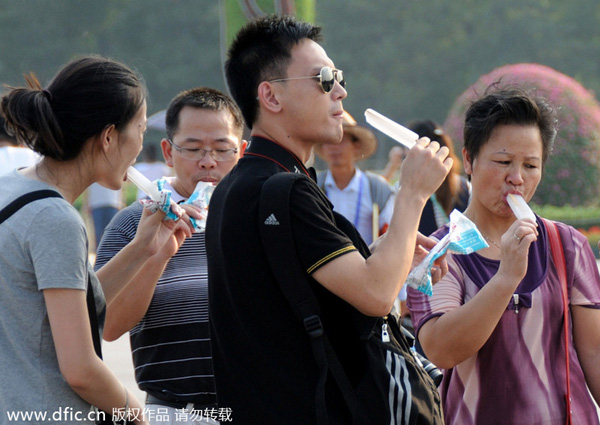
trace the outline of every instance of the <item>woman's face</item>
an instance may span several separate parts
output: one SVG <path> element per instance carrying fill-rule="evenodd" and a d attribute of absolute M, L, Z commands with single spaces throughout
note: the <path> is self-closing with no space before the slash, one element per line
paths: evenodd
<path fill-rule="evenodd" d="M 472 196 L 471 205 L 476 208 L 480 208 L 487 212 L 507 218 L 513 214 L 505 199 L 509 193 L 521 194 L 527 202 L 532 198 L 541 179 L 542 171 L 542 158 L 543 148 L 541 135 L 538 127 L 534 125 L 499 125 L 493 130 L 489 139 L 481 148 L 474 162 L 463 148 L 463 159 L 465 166 L 465 172 L 471 176 L 472 190 Z"/>
<path fill-rule="evenodd" d="M 120 131 L 114 130 L 113 134 L 116 138 L 115 143 L 112 143 L 110 149 L 106 152 L 106 156 L 110 164 L 109 176 L 105 176 L 107 180 L 104 185 L 112 189 L 119 189 L 126 179 L 127 169 L 134 164 L 137 157 L 140 153 L 142 149 L 143 139 L 147 124 L 146 113 L 147 109 L 145 100 L 140 109 L 127 125 Z"/>

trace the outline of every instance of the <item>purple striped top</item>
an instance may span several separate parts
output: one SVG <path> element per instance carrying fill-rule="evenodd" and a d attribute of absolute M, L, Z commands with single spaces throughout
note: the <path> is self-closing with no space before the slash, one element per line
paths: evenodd
<path fill-rule="evenodd" d="M 444 370 L 444 378 L 439 390 L 443 401 L 446 424 L 564 424 L 566 384 L 563 313 L 563 306 L 560 282 L 553 264 L 546 231 L 542 221 L 538 218 L 540 238 L 530 247 L 527 274 L 517 289 L 519 296 L 518 309 L 511 302 L 490 338 L 476 354 L 449 370 Z M 408 291 L 408 304 L 416 331 L 427 321 L 459 307 L 470 300 L 498 270 L 499 261 L 487 259 L 475 253 L 468 255 L 451 254 L 447 256 L 449 271 L 444 278 L 433 287 L 433 294 L 430 298 L 410 287 Z M 556 222 L 563 244 L 567 267 L 568 288 L 570 304 L 600 309 L 600 278 L 596 261 L 586 238 L 570 226 Z M 595 405 L 588 392 L 583 374 L 571 337 L 570 352 L 570 365 L 573 423 L 599 424 Z M 437 239 L 443 237 L 448 231 L 446 226 L 432 235 Z"/>

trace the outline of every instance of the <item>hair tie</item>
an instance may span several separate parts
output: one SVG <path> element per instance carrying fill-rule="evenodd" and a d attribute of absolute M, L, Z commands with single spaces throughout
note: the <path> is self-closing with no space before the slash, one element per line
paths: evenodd
<path fill-rule="evenodd" d="M 52 102 L 53 98 L 53 97 L 52 93 L 48 90 L 47 89 L 43 89 L 42 92 L 45 97 L 46 97 L 49 102 Z"/>

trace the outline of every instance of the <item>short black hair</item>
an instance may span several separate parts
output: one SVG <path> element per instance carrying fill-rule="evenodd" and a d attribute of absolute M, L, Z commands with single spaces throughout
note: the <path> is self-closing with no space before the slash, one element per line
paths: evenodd
<path fill-rule="evenodd" d="M 240 140 L 242 139 L 244 127 L 244 122 L 239 108 L 236 104 L 230 97 L 218 90 L 207 87 L 199 87 L 180 92 L 170 103 L 167 110 L 165 120 L 167 137 L 172 140 L 179 127 L 179 115 L 182 109 L 186 106 L 214 111 L 220 111 L 225 110 L 230 112 L 234 120 L 235 129 Z"/>
<path fill-rule="evenodd" d="M 557 124 L 556 111 L 546 99 L 518 86 L 512 86 L 500 87 L 500 81 L 489 86 L 482 98 L 473 102 L 466 112 L 464 131 L 464 148 L 470 156 L 472 161 L 476 158 L 481 148 L 489 139 L 494 129 L 500 125 L 534 125 L 539 128 L 542 140 L 542 164 L 544 164 L 551 153 L 557 130 Z"/>
<path fill-rule="evenodd" d="M 321 38 L 321 28 L 290 16 L 270 15 L 250 22 L 239 31 L 229 49 L 225 68 L 226 78 L 230 92 L 239 106 L 248 127 L 251 129 L 257 118 L 258 111 L 257 90 L 260 82 L 280 78 L 285 78 L 291 57 L 291 49 L 305 38 L 318 42 Z"/>

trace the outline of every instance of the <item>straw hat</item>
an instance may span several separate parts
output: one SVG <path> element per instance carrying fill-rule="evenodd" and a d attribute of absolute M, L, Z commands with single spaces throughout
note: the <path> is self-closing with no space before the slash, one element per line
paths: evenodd
<path fill-rule="evenodd" d="M 354 118 L 345 110 L 343 113 L 343 126 L 344 134 L 352 135 L 356 139 L 355 141 L 359 146 L 358 154 L 360 159 L 365 159 L 373 155 L 377 149 L 377 139 L 374 133 L 370 130 L 362 125 L 358 125 Z M 322 152 L 322 144 L 316 144 L 314 149 L 316 154 L 322 157 L 324 156 Z"/>

